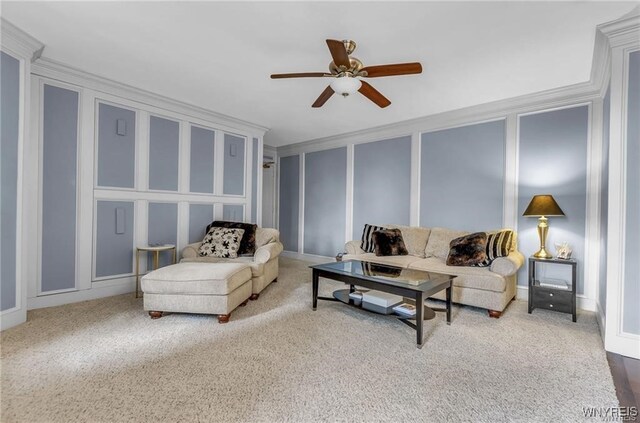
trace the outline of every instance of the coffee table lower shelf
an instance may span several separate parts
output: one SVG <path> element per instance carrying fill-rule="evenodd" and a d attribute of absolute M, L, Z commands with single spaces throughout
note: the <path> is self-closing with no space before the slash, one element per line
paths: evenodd
<path fill-rule="evenodd" d="M 365 311 L 377 314 L 390 315 L 404 321 L 407 320 L 415 320 L 415 316 L 402 315 L 398 313 L 396 314 L 390 307 L 387 313 L 381 313 L 364 308 L 361 301 L 359 304 L 353 299 L 349 297 L 352 289 L 341 289 L 333 292 L 333 297 L 340 302 Z M 423 320 L 430 320 L 436 318 L 436 311 L 446 312 L 446 308 L 431 308 L 425 305 L 424 304 Z M 410 298 L 404 297 L 402 301 L 415 305 L 415 300 Z"/>

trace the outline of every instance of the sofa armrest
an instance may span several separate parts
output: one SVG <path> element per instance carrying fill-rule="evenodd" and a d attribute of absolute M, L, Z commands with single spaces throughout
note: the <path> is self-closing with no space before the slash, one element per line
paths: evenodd
<path fill-rule="evenodd" d="M 525 259 L 522 253 L 518 251 L 512 251 L 508 256 L 496 258 L 492 263 L 490 267 L 491 271 L 505 277 L 510 276 L 516 273 L 520 267 L 524 264 Z"/>
<path fill-rule="evenodd" d="M 347 254 L 354 255 L 363 254 L 366 252 L 365 251 L 361 249 L 360 244 L 361 246 L 361 241 L 359 240 L 354 240 L 347 242 L 345 245 L 345 250 Z"/>
<path fill-rule="evenodd" d="M 263 264 L 274 258 L 278 257 L 283 250 L 283 244 L 277 240 L 276 242 L 272 242 L 262 246 L 257 249 L 254 255 L 254 262 Z"/>
<path fill-rule="evenodd" d="M 188 244 L 182 251 L 181 257 L 184 258 L 194 258 L 199 257 L 198 250 L 201 244 L 201 242 L 197 242 L 197 243 Z"/>

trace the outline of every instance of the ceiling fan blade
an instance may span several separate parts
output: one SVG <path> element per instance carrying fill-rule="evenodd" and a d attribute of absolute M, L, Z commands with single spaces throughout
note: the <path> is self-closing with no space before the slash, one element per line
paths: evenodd
<path fill-rule="evenodd" d="M 311 107 L 316 108 L 322 107 L 327 100 L 334 94 L 334 90 L 330 87 L 332 86 L 327 86 L 327 87 L 316 100 Z"/>
<path fill-rule="evenodd" d="M 350 67 L 350 62 L 348 54 L 344 44 L 342 41 L 327 39 L 326 42 L 328 46 L 335 65 L 340 66 Z"/>
<path fill-rule="evenodd" d="M 361 81 L 362 85 L 358 91 L 377 105 L 382 108 L 389 106 L 392 103 L 378 91 L 365 81 Z"/>
<path fill-rule="evenodd" d="M 420 63 L 416 62 L 411 63 L 393 64 L 372 66 L 364 67 L 361 71 L 367 71 L 367 77 L 380 77 L 401 75 L 418 74 L 422 73 L 422 67 Z"/>
<path fill-rule="evenodd" d="M 334 76 L 332 75 L 327 73 L 321 72 L 312 72 L 310 73 L 295 73 L 277 74 L 273 74 L 271 75 L 271 79 L 294 78 L 313 77 L 317 77 Z"/>

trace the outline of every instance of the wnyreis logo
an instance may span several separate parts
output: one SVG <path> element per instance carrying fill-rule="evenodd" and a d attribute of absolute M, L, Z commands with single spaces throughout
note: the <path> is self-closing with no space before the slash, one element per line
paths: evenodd
<path fill-rule="evenodd" d="M 583 407 L 583 416 L 589 418 L 596 418 L 602 421 L 612 422 L 625 421 L 638 421 L 638 408 L 634 406 L 635 407 Z"/>

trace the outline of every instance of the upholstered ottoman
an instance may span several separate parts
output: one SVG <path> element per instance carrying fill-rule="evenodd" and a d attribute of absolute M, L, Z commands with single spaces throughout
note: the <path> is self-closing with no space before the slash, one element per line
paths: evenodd
<path fill-rule="evenodd" d="M 227 323 L 232 311 L 239 306 L 245 306 L 252 293 L 252 272 L 249 265 L 242 263 L 179 263 L 155 270 L 144 276 L 141 281 L 141 288 L 144 294 L 144 310 L 148 311 L 152 319 L 161 318 L 163 312 L 195 313 L 202 314 L 217 314 L 219 323 Z"/>

